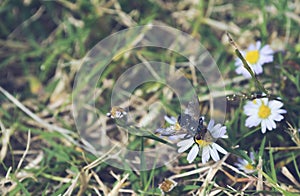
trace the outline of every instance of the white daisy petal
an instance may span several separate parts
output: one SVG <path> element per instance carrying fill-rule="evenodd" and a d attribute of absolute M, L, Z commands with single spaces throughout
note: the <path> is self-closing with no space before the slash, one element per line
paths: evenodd
<path fill-rule="evenodd" d="M 262 99 L 258 99 L 260 100 L 262 104 L 267 105 L 269 104 L 269 102 L 268 98 L 260 98 Z"/>
<path fill-rule="evenodd" d="M 239 168 L 242 168 L 243 166 L 243 164 L 239 163 L 237 163 L 233 164 Z M 239 160 L 238 159 L 238 161 L 239 161 Z"/>
<path fill-rule="evenodd" d="M 226 133 L 226 127 L 224 126 L 218 129 L 214 129 L 213 132 L 211 132 L 213 138 L 219 138 L 223 137 Z"/>
<path fill-rule="evenodd" d="M 188 145 L 190 143 L 194 143 L 190 141 L 193 141 L 193 138 L 188 138 L 190 139 L 186 139 L 181 141 L 177 143 L 177 146 L 180 147 Z"/>
<path fill-rule="evenodd" d="M 282 107 L 283 105 L 283 103 L 279 101 L 275 100 L 271 100 L 273 101 L 270 101 L 268 105 L 269 105 L 270 108 L 274 109 L 278 109 Z"/>
<path fill-rule="evenodd" d="M 214 120 L 212 118 L 209 122 L 209 123 L 207 127 L 208 130 L 211 130 L 213 128 L 214 124 Z"/>
<path fill-rule="evenodd" d="M 271 120 L 267 119 L 265 119 L 265 123 L 268 130 L 272 130 L 272 125 Z"/>
<path fill-rule="evenodd" d="M 211 144 L 213 145 L 213 149 L 214 148 L 218 151 L 223 154 L 227 154 L 227 151 L 219 145 L 215 143 Z"/>
<path fill-rule="evenodd" d="M 275 124 L 274 120 L 270 120 L 270 122 L 273 130 L 274 129 L 276 128 L 276 122 Z"/>
<path fill-rule="evenodd" d="M 237 74 L 241 74 L 246 78 L 251 78 L 251 76 L 249 72 L 248 73 L 247 69 L 244 68 L 242 63 L 241 65 L 237 67 L 235 71 L 236 71 Z"/>
<path fill-rule="evenodd" d="M 252 161 L 254 162 L 255 156 L 254 158 L 254 153 L 252 152 L 250 152 L 249 156 Z"/>
<path fill-rule="evenodd" d="M 192 163 L 198 154 L 199 150 L 199 149 L 198 145 L 194 144 L 192 148 L 188 154 L 187 159 L 189 163 Z"/>
<path fill-rule="evenodd" d="M 273 62 L 273 56 L 263 56 L 265 57 L 261 60 L 260 61 L 261 65 L 262 64 Z"/>
<path fill-rule="evenodd" d="M 253 71 L 254 69 L 255 74 L 257 74 L 257 75 L 262 73 L 263 71 L 263 69 L 261 65 L 255 65 L 257 66 L 253 66 Z"/>
<path fill-rule="evenodd" d="M 177 135 L 172 135 L 167 138 L 171 140 L 177 140 L 182 139 L 187 135 L 185 134 L 179 134 Z"/>
<path fill-rule="evenodd" d="M 219 161 L 220 159 L 219 155 L 216 149 L 214 148 L 209 148 L 209 151 L 211 156 L 214 161 Z"/>
<path fill-rule="evenodd" d="M 258 49 L 256 45 L 252 44 L 250 44 L 248 48 L 248 51 L 255 50 L 257 50 Z"/>
<path fill-rule="evenodd" d="M 245 126 L 251 128 L 252 127 L 257 126 L 261 123 L 261 119 L 260 119 L 256 116 L 251 116 L 247 118 L 246 121 Z"/>
<path fill-rule="evenodd" d="M 202 155 L 201 160 L 202 158 L 202 163 L 204 164 L 209 160 L 210 156 L 209 151 L 209 147 L 207 146 L 203 148 L 202 151 Z"/>
<path fill-rule="evenodd" d="M 219 128 L 220 130 L 221 125 L 219 124 L 216 125 L 211 128 L 208 128 L 208 129 L 212 134 L 216 132 L 218 132 Z"/>
<path fill-rule="evenodd" d="M 235 69 L 237 70 L 235 70 L 237 74 L 242 74 L 243 73 L 243 69 L 242 65 L 240 65 Z"/>
<path fill-rule="evenodd" d="M 261 130 L 263 134 L 266 132 L 266 126 L 265 121 L 262 121 L 261 124 Z"/>
<path fill-rule="evenodd" d="M 261 41 L 257 41 L 256 44 L 256 48 L 254 49 L 259 50 L 261 47 Z"/>
<path fill-rule="evenodd" d="M 236 59 L 235 62 L 235 64 L 233 64 L 237 67 L 235 68 L 241 68 L 243 65 L 242 61 L 240 59 Z"/>
<path fill-rule="evenodd" d="M 229 137 L 225 134 L 227 133 L 226 126 L 222 126 L 224 127 L 221 127 L 219 132 L 220 134 L 219 133 L 219 138 L 223 138 L 224 136 L 227 137 Z"/>
<path fill-rule="evenodd" d="M 252 108 L 251 106 L 244 107 L 244 112 L 247 116 L 251 116 L 252 115 L 258 111 L 258 107 L 255 105 L 254 104 Z"/>
<path fill-rule="evenodd" d="M 165 121 L 172 125 L 174 125 L 176 123 L 177 119 L 173 116 L 170 117 L 166 115 L 164 117 Z"/>
<path fill-rule="evenodd" d="M 276 111 L 281 114 L 287 113 L 287 111 L 283 109 L 280 109 Z"/>
<path fill-rule="evenodd" d="M 266 55 L 272 55 L 274 52 L 269 45 L 267 45 L 263 47 L 260 49 L 261 54 Z"/>
<path fill-rule="evenodd" d="M 178 150 L 179 153 L 181 153 L 185 151 L 191 147 L 194 143 L 193 138 L 189 138 L 191 139 L 184 140 L 177 143 L 177 146 L 180 147 Z"/>
<path fill-rule="evenodd" d="M 246 78 L 251 78 L 252 77 L 250 73 L 243 67 L 243 70 L 242 75 Z M 253 70 L 252 69 L 252 71 L 253 71 Z"/>
<path fill-rule="evenodd" d="M 284 117 L 280 114 L 274 114 L 269 117 L 273 119 L 276 121 L 281 121 Z"/>
<path fill-rule="evenodd" d="M 238 158 L 239 165 L 245 165 L 249 162 L 247 160 L 240 158 Z"/>

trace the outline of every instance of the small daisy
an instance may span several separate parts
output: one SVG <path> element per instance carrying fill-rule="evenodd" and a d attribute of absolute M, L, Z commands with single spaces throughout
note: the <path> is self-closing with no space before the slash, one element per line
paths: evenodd
<path fill-rule="evenodd" d="M 159 184 L 159 188 L 163 196 L 164 194 L 165 196 L 165 193 L 169 192 L 174 189 L 174 187 L 178 186 L 177 185 L 177 182 L 173 181 L 175 180 L 169 179 L 164 179 L 164 181 L 163 182 Z"/>
<path fill-rule="evenodd" d="M 238 158 L 238 162 L 234 164 L 239 168 L 239 169 L 244 171 L 245 172 L 249 174 L 255 172 L 256 170 L 254 166 L 255 162 L 254 153 L 252 152 L 250 152 L 250 156 L 251 162 L 248 162 L 247 160 L 240 158 Z"/>
<path fill-rule="evenodd" d="M 270 47 L 269 45 L 265 45 L 265 46 L 261 48 L 261 42 L 257 41 L 255 45 L 251 44 L 246 51 L 241 51 L 241 55 L 242 54 L 252 70 L 256 75 L 261 74 L 263 71 L 262 65 L 273 61 L 273 56 L 274 52 Z M 238 74 L 242 74 L 243 76 L 247 78 L 251 78 L 251 76 L 249 72 L 245 69 L 243 63 L 238 57 L 235 62 L 236 69 L 236 73 Z"/>
<path fill-rule="evenodd" d="M 170 140 L 176 141 L 175 140 L 183 139 L 186 135 L 186 133 L 184 133 L 178 134 L 179 130 L 180 132 L 181 127 L 178 122 L 176 118 L 173 116 L 170 117 L 165 115 L 164 118 L 167 123 L 171 125 L 165 128 L 159 128 L 156 130 L 155 131 L 156 134 L 158 134 L 163 137 L 166 136 Z"/>
<path fill-rule="evenodd" d="M 187 159 L 189 163 L 192 163 L 200 151 L 201 156 L 202 158 L 202 162 L 203 164 L 207 162 L 210 158 L 210 155 L 214 161 L 216 161 L 221 160 L 219 156 L 218 151 L 223 154 L 227 154 L 227 151 L 222 148 L 222 147 L 215 143 L 218 138 L 227 138 L 226 132 L 226 128 L 225 126 L 221 126 L 221 124 L 218 124 L 214 126 L 214 122 L 215 121 L 211 120 L 208 125 L 207 130 L 209 130 L 205 133 L 203 138 L 199 138 L 196 133 L 194 137 L 178 142 L 177 146 L 179 147 L 178 152 L 181 153 L 187 150 L 191 147 L 192 147 L 189 153 L 188 154 Z"/>
<path fill-rule="evenodd" d="M 244 112 L 248 117 L 245 122 L 245 126 L 250 128 L 251 127 L 257 126 L 261 123 L 261 129 L 262 133 L 265 133 L 267 128 L 270 131 L 276 128 L 275 120 L 276 121 L 280 121 L 284 118 L 282 114 L 286 113 L 286 110 L 282 109 L 283 103 L 277 100 L 273 100 L 269 101 L 268 98 L 262 98 L 260 99 L 256 99 L 252 101 L 247 101 L 246 105 L 244 107 Z"/>
<path fill-rule="evenodd" d="M 111 118 L 114 119 L 120 119 L 127 115 L 127 113 L 123 108 L 116 106 L 114 106 L 112 107 L 110 112 L 106 114 L 106 116 Z"/>

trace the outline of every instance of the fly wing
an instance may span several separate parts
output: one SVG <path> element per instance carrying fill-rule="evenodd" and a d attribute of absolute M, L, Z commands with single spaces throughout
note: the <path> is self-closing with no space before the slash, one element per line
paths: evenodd
<path fill-rule="evenodd" d="M 214 142 L 215 140 L 212 136 L 210 132 L 211 131 L 206 131 L 204 136 L 204 140 L 208 142 Z"/>
<path fill-rule="evenodd" d="M 198 125 L 199 113 L 199 102 L 197 97 L 194 97 L 188 104 L 187 108 L 185 110 L 183 115 L 179 116 L 178 122 L 180 123 L 181 127 L 187 131 L 190 135 L 194 135 L 196 133 Z"/>
<path fill-rule="evenodd" d="M 198 121 L 200 114 L 199 106 L 199 102 L 197 97 L 193 97 L 193 98 L 188 104 L 187 108 L 186 108 L 184 113 L 190 115 L 194 120 Z"/>
<path fill-rule="evenodd" d="M 176 134 L 176 130 L 175 130 L 174 126 L 169 126 L 171 127 L 163 128 L 158 128 L 157 131 L 156 129 L 154 133 L 157 134 L 161 135 L 162 136 L 171 136 Z"/>

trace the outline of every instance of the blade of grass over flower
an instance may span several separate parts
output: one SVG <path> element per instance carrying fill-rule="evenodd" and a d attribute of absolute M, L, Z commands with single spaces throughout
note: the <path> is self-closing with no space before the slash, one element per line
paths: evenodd
<path fill-rule="evenodd" d="M 268 92 L 259 81 L 252 70 L 243 56 L 239 50 L 236 44 L 232 38 L 227 31 L 227 36 L 231 45 L 234 47 L 236 55 L 238 56 L 243 63 L 244 67 L 250 74 L 252 78 L 255 82 L 259 90 L 263 92 L 268 95 L 270 94 Z"/>

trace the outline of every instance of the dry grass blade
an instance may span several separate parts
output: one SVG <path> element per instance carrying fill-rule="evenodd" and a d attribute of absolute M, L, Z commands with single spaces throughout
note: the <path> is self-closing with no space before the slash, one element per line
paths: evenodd
<path fill-rule="evenodd" d="M 0 179 L 0 193 L 4 195 L 8 192 L 9 192 L 10 187 L 14 186 L 15 183 L 12 182 L 9 176 L 10 176 L 12 169 L 12 167 L 9 167 L 6 173 L 5 177 Z M 6 186 L 6 183 L 11 183 L 13 184 L 9 187 Z"/>
<path fill-rule="evenodd" d="M 0 153 L 0 162 L 4 162 L 2 161 L 5 159 L 7 152 L 9 142 L 10 138 L 10 136 L 12 133 L 13 132 L 12 129 L 6 129 L 4 125 L 0 119 L 0 126 L 2 134 L 1 141 L 2 147 Z"/>
<path fill-rule="evenodd" d="M 299 55 L 300 49 L 300 0 L 288 1 L 266 1 L 184 0 L 180 1 L 160 0 L 138 1 L 106 0 L 80 1 L 54 0 L 35 1 L 29 0 L 17 1 L 0 1 L 1 8 L 0 55 L 0 108 L 0 195 L 47 195 L 74 196 L 95 195 L 111 196 L 120 195 L 160 195 L 160 190 L 167 195 L 237 195 L 299 195 L 300 123 L 299 119 L 300 69 Z M 187 140 L 183 157 L 175 151 L 177 141 L 173 140 L 179 133 L 192 132 L 181 139 L 195 139 L 199 135 L 206 135 L 199 125 L 199 115 L 211 118 L 225 125 L 228 138 L 217 141 L 228 153 L 216 162 L 216 154 L 203 163 L 201 149 L 195 154 L 196 146 Z M 269 104 L 273 98 L 283 103 L 282 109 L 286 111 L 281 120 L 276 121 L 274 131 L 261 133 L 262 123 L 249 128 L 250 117 L 245 106 L 250 100 L 266 97 Z M 168 130 L 174 124 L 164 120 L 164 115 L 176 116 L 186 108 L 185 104 L 194 93 L 200 104 L 193 105 L 198 111 L 185 110 L 185 114 L 197 117 L 198 123 L 188 119 L 185 123 L 190 123 L 189 128 L 197 126 L 196 132 L 182 127 L 170 137 L 159 137 L 155 130 L 159 129 Z M 123 107 L 128 114 L 125 122 L 104 116 L 112 106 Z M 258 116 L 273 115 L 272 106 L 259 108 Z M 244 76 L 243 66 L 252 73 L 252 79 Z M 164 145 L 171 145 L 175 148 L 166 148 L 166 153 L 161 150 Z M 195 156 L 192 164 L 187 160 Z M 72 109 L 79 110 L 72 115 Z M 146 167 L 152 170 L 141 171 Z M 72 98 L 79 98 L 76 103 Z M 224 131 L 221 125 L 220 132 Z"/>
<path fill-rule="evenodd" d="M 171 179 L 173 179 L 171 180 L 178 178 L 182 178 L 188 176 L 197 174 L 202 173 L 203 173 L 209 170 L 210 166 L 204 166 L 206 167 L 202 167 L 198 169 L 197 169 L 187 172 L 180 174 L 174 175 L 168 178 Z"/>
<path fill-rule="evenodd" d="M 50 130 L 53 130 L 58 132 L 64 135 L 70 134 L 74 134 L 75 133 L 71 131 L 54 125 L 52 125 L 46 122 L 42 119 L 36 115 L 31 111 L 15 98 L 8 92 L 0 86 L 0 91 L 12 102 L 20 109 L 34 120 L 39 123 L 46 128 Z"/>
<path fill-rule="evenodd" d="M 208 25 L 214 28 L 224 31 L 226 31 L 230 32 L 234 34 L 240 34 L 241 30 L 240 28 L 236 26 L 231 24 L 227 24 L 223 22 L 218 21 L 208 18 L 204 18 L 203 21 L 203 23 Z"/>
<path fill-rule="evenodd" d="M 127 174 L 120 180 L 119 178 L 117 183 L 108 195 L 109 196 L 117 196 L 119 195 L 119 191 L 122 187 L 124 183 L 129 176 L 129 174 Z"/>
<path fill-rule="evenodd" d="M 152 67 L 152 66 L 147 59 L 146 59 L 139 53 L 138 52 L 137 56 L 143 63 L 145 66 L 150 72 L 157 81 L 161 81 L 161 78 Z"/>
<path fill-rule="evenodd" d="M 300 187 L 300 183 L 299 182 L 298 183 L 296 179 L 292 174 L 287 168 L 288 167 L 283 166 L 285 167 L 282 167 L 281 171 L 283 175 L 284 175 L 292 182 L 298 187 Z"/>
<path fill-rule="evenodd" d="M 28 130 L 28 134 L 27 139 L 28 137 L 27 141 L 26 148 L 22 156 L 22 157 L 19 162 L 17 167 L 16 172 L 20 169 L 23 162 L 28 152 L 30 146 L 31 136 L 31 132 L 32 131 Z"/>
<path fill-rule="evenodd" d="M 0 86 L 0 92 L 2 93 L 12 102 L 20 109 L 30 117 L 44 127 L 51 131 L 56 131 L 63 135 L 66 139 L 75 145 L 82 148 L 86 149 L 85 146 L 80 145 L 80 144 L 73 139 L 70 135 L 76 136 L 75 135 L 75 133 L 67 129 L 59 127 L 55 125 L 50 124 L 42 119 L 36 115 L 31 111 L 15 98 L 8 92 Z"/>
<path fill-rule="evenodd" d="M 257 164 L 258 175 L 258 179 L 256 189 L 256 191 L 262 191 L 263 189 L 263 176 L 262 172 L 263 173 L 262 169 L 263 161 L 261 157 L 259 157 L 258 166 Z"/>
<path fill-rule="evenodd" d="M 87 188 L 88 188 L 90 180 L 92 175 L 87 171 L 82 170 L 80 173 L 79 177 L 80 181 L 80 185 L 79 192 L 76 194 L 79 196 L 84 195 L 84 192 L 85 194 Z"/>
<path fill-rule="evenodd" d="M 13 31 L 8 37 L 12 39 L 13 38 L 17 36 L 15 35 L 21 34 L 22 29 L 23 29 L 33 22 L 37 20 L 41 17 L 45 10 L 45 7 L 43 6 L 41 6 L 30 18 L 26 20 Z"/>
<path fill-rule="evenodd" d="M 97 174 L 93 171 L 91 171 L 92 174 L 98 184 L 99 184 L 100 188 L 105 196 L 109 195 L 108 194 L 108 189 L 106 185 L 105 187 L 105 185 Z"/>
<path fill-rule="evenodd" d="M 63 195 L 64 196 L 71 196 L 73 191 L 75 188 L 79 178 L 80 174 L 76 174 L 78 175 L 74 178 L 76 179 L 73 179 L 71 184 L 67 190 Z"/>
<path fill-rule="evenodd" d="M 97 166 L 103 162 L 107 159 L 110 158 L 109 156 L 117 146 L 117 144 L 115 145 L 107 152 L 95 160 L 91 163 L 87 165 L 83 168 L 84 171 L 89 170 Z"/>
<path fill-rule="evenodd" d="M 209 184 L 218 171 L 222 169 L 222 163 L 228 158 L 229 154 L 229 153 L 225 155 L 222 159 L 217 162 L 211 167 L 210 168 L 207 175 L 205 180 L 202 185 L 200 189 L 199 195 L 204 195 L 206 194 L 206 190 Z"/>

